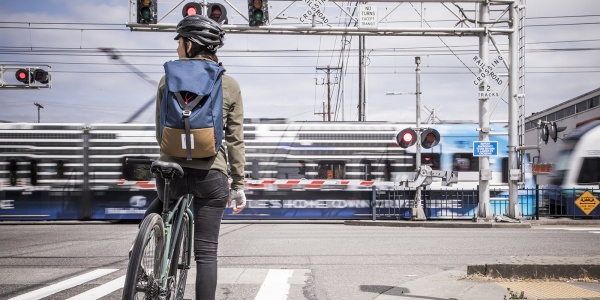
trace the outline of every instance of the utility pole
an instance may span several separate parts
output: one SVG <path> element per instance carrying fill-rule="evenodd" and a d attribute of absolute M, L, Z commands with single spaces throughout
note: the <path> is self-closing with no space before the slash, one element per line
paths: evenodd
<path fill-rule="evenodd" d="M 332 116 L 331 107 L 331 84 L 337 84 L 337 82 L 331 82 L 331 71 L 334 70 L 341 70 L 341 68 L 339 67 L 330 67 L 329 65 L 326 67 L 317 67 L 316 70 L 325 70 L 327 74 L 327 83 L 326 81 L 327 87 L 327 113 L 326 111 L 327 117 L 327 121 L 332 121 L 331 114 Z M 325 111 L 322 112 L 325 114 Z"/>
<path fill-rule="evenodd" d="M 36 106 L 37 106 L 38 117 L 37 118 L 37 123 L 40 123 L 40 110 L 44 108 L 45 107 L 40 104 L 36 102 L 36 103 L 33 104 Z"/>

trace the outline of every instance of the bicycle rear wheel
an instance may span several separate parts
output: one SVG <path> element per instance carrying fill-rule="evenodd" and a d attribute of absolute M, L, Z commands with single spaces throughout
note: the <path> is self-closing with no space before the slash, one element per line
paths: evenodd
<path fill-rule="evenodd" d="M 164 226 L 162 218 L 157 214 L 154 213 L 147 216 L 143 221 L 139 231 L 133 248 L 128 266 L 123 293 L 123 299 L 127 300 L 140 299 L 158 299 L 160 290 L 160 285 L 161 267 L 164 243 Z"/>
<path fill-rule="evenodd" d="M 170 269 L 172 270 L 173 282 L 172 288 L 174 288 L 173 299 L 176 300 L 183 300 L 184 296 L 187 278 L 187 274 L 190 267 L 190 233 L 189 218 L 187 214 L 184 214 L 179 235 L 177 239 L 176 245 L 172 260 L 175 265 Z"/>

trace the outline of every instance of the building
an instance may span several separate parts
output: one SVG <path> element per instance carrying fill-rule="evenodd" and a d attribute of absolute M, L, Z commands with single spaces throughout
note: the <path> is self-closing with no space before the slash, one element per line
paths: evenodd
<path fill-rule="evenodd" d="M 598 88 L 557 105 L 542 111 L 534 113 L 525 120 L 525 144 L 528 146 L 539 146 L 539 150 L 527 150 L 526 152 L 533 164 L 533 170 L 536 175 L 538 185 L 544 185 L 549 183 L 548 175 L 551 171 L 556 157 L 562 146 L 562 139 L 577 127 L 591 121 L 600 119 L 600 88 Z M 563 131 L 558 132 L 558 137 L 556 141 L 550 138 L 545 143 L 540 136 L 544 125 L 553 123 L 551 122 L 555 122 L 558 128 L 565 127 Z"/>

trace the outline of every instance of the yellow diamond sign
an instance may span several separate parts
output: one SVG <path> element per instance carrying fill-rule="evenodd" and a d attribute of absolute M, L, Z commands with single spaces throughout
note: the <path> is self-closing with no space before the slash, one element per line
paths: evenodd
<path fill-rule="evenodd" d="M 587 215 L 589 215 L 600 203 L 600 201 L 590 192 L 586 190 L 574 203 Z"/>

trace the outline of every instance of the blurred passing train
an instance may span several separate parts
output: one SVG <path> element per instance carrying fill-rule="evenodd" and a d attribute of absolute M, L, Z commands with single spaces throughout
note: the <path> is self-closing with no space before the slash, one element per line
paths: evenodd
<path fill-rule="evenodd" d="M 387 190 L 401 188 L 399 182 L 413 179 L 415 167 L 415 146 L 405 149 L 396 146 L 396 136 L 399 131 L 415 124 L 378 122 L 288 122 L 282 119 L 248 119 L 244 125 L 246 148 L 246 179 L 245 188 L 249 203 L 241 215 L 232 215 L 228 209 L 224 218 L 261 219 L 352 219 L 371 218 L 373 189 Z M 2 123 L 0 129 L 0 220 L 79 219 L 141 219 L 146 208 L 156 195 L 153 177 L 146 166 L 124 164 L 126 158 L 157 158 L 159 150 L 153 125 L 127 124 L 62 124 Z M 427 188 L 431 190 L 473 190 L 477 188 L 479 167 L 478 157 L 473 155 L 473 142 L 478 140 L 477 124 L 436 124 L 431 126 L 440 132 L 441 140 L 436 147 L 422 150 L 421 163 L 429 165 L 434 170 L 458 171 L 458 183 L 448 188 L 436 180 Z M 492 126 L 495 133 L 490 139 L 498 142 L 498 155 L 489 157 L 492 173 L 491 188 L 506 189 L 508 175 L 506 127 Z M 504 214 L 503 208 L 494 208 L 494 214 Z M 522 208 L 525 213 L 531 214 L 532 207 Z M 529 184 L 532 176 L 526 176 Z"/>

